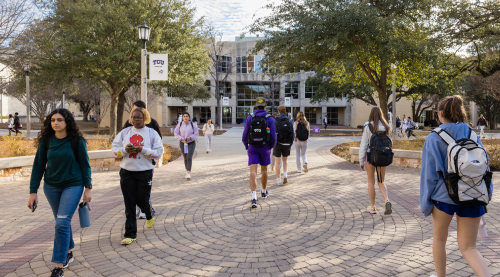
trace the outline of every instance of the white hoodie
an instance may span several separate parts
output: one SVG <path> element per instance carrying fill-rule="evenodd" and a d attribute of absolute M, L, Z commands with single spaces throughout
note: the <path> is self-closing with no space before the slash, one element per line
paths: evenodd
<path fill-rule="evenodd" d="M 373 122 L 366 121 L 363 128 L 363 133 L 360 145 L 359 154 L 359 158 L 360 166 L 364 166 L 366 154 L 368 147 L 369 142 L 372 135 L 372 133 L 370 130 L 369 126 L 370 122 L 373 125 Z M 380 120 L 378 126 L 377 132 L 382 132 L 386 131 L 385 127 Z"/>
<path fill-rule="evenodd" d="M 117 158 L 122 158 L 120 165 L 120 167 L 129 171 L 143 171 L 152 169 L 156 166 L 151 161 L 161 158 L 164 150 L 162 141 L 157 132 L 153 129 L 146 127 L 138 129 L 132 126 L 124 129 L 116 136 L 112 144 L 112 151 Z M 142 152 L 130 154 L 125 152 L 125 148 L 127 144 L 131 144 L 135 146 L 142 146 Z"/>

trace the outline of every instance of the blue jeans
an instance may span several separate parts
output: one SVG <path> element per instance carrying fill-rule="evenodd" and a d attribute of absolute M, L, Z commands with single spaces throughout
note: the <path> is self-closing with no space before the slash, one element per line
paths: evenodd
<path fill-rule="evenodd" d="M 66 261 L 68 251 L 74 248 L 74 243 L 72 234 L 71 223 L 72 217 L 76 210 L 83 192 L 83 186 L 73 186 L 65 188 L 59 188 L 44 184 L 44 192 L 53 212 L 55 220 L 55 234 L 52 261 L 54 263 L 65 263 Z"/>

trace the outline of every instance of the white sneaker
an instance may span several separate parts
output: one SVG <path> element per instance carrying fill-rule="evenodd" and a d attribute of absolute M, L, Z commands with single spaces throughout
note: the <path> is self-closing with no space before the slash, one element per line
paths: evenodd
<path fill-rule="evenodd" d="M 140 212 L 139 217 L 139 219 L 146 219 L 146 217 L 145 213 Z"/>
<path fill-rule="evenodd" d="M 188 172 L 185 176 L 186 180 L 188 180 L 188 182 L 191 178 L 190 172 L 189 174 Z"/>
<path fill-rule="evenodd" d="M 281 178 L 277 178 L 277 185 L 279 186 L 283 185 L 283 182 Z"/>

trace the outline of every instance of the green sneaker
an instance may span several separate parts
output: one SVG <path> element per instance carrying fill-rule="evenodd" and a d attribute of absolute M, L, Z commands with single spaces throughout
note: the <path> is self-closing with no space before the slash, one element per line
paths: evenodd
<path fill-rule="evenodd" d="M 128 245 L 134 242 L 135 241 L 137 240 L 133 238 L 125 238 L 121 241 L 121 245 Z"/>
<path fill-rule="evenodd" d="M 155 224 L 156 217 L 152 217 L 150 220 L 146 220 L 146 228 L 153 228 Z"/>

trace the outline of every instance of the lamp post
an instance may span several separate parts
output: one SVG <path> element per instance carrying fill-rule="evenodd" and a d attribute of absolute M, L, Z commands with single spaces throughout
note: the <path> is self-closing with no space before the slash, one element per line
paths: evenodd
<path fill-rule="evenodd" d="M 394 66 L 394 70 L 392 78 L 393 78 L 392 85 L 392 127 L 391 125 L 393 137 L 395 138 L 396 134 L 396 87 L 395 89 L 396 76 L 395 72 L 396 70 L 396 66 Z"/>
<path fill-rule="evenodd" d="M 219 129 L 222 130 L 223 130 L 222 123 L 223 121 L 222 117 L 223 119 L 223 97 L 224 93 L 223 88 L 219 88 L 220 102 L 221 103 L 220 110 L 220 124 Z"/>
<path fill-rule="evenodd" d="M 31 127 L 31 103 L 30 92 L 29 79 L 30 63 L 25 61 L 24 65 L 24 69 L 26 81 L 26 104 L 27 118 L 27 122 L 26 137 L 28 138 L 30 137 Z"/>
<path fill-rule="evenodd" d="M 147 56 L 146 58 L 147 53 L 146 48 L 146 42 L 149 41 L 150 35 L 150 27 L 145 24 L 142 25 L 138 27 L 139 39 L 142 40 L 141 61 L 141 99 L 146 105 L 147 107 L 147 73 L 146 62 Z"/>

